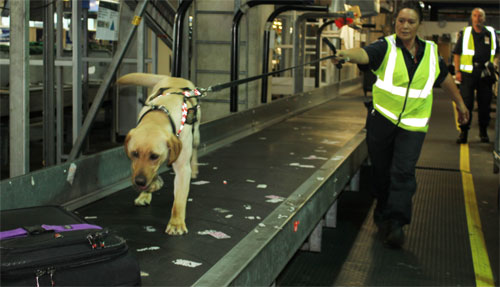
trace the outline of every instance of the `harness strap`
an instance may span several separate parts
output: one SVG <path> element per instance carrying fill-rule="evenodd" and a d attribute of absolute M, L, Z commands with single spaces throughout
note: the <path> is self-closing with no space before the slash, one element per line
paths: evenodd
<path fill-rule="evenodd" d="M 176 135 L 178 138 L 180 135 L 180 134 L 184 127 L 186 120 L 188 111 L 187 104 L 184 97 L 184 100 L 182 106 L 181 121 L 179 129 Z"/>
<path fill-rule="evenodd" d="M 158 110 L 162 111 L 167 115 L 171 125 L 172 131 L 175 132 L 176 130 L 175 124 L 170 114 L 169 110 L 165 107 L 161 105 L 149 105 L 150 109 L 142 114 L 137 123 L 139 124 L 140 122 L 146 114 L 150 113 L 149 112 Z"/>
<path fill-rule="evenodd" d="M 202 92 L 197 89 L 192 90 L 188 89 L 181 92 L 176 92 L 166 93 L 165 96 L 174 94 L 183 96 L 183 103 L 181 109 L 182 109 L 181 118 L 181 123 L 179 128 L 176 133 L 176 136 L 179 137 L 181 132 L 183 129 L 187 119 L 188 111 L 192 109 L 197 110 L 199 107 L 198 98 L 202 96 Z M 160 110 L 167 114 L 173 131 L 175 133 L 176 129 L 174 122 L 168 109 L 161 105 L 150 105 L 144 103 L 144 105 L 148 105 L 150 109 L 142 114 L 138 121 L 138 124 L 146 114 L 152 111 Z M 155 95 L 149 101 L 154 99 L 163 94 L 167 90 L 172 88 L 166 87 L 164 88 L 160 88 Z M 190 101 L 193 106 L 192 108 L 188 109 L 186 99 L 192 100 L 192 98 L 197 99 L 196 104 Z M 195 122 L 190 122 L 187 124 L 192 124 Z"/>
<path fill-rule="evenodd" d="M 49 225 L 43 224 L 39 226 L 34 226 L 14 229 L 0 232 L 0 240 L 14 238 L 28 235 L 29 234 L 37 234 L 42 233 L 46 231 L 63 232 L 80 230 L 93 229 L 102 229 L 102 227 L 96 225 L 88 224 L 81 224 L 59 225 Z"/>

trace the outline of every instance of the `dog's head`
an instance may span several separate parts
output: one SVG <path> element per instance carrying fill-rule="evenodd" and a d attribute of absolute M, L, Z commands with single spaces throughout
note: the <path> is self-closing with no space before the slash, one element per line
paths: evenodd
<path fill-rule="evenodd" d="M 163 162 L 168 161 L 169 165 L 176 161 L 182 148 L 182 143 L 175 135 L 155 130 L 147 129 L 134 128 L 127 134 L 124 145 L 125 151 L 131 161 L 132 173 L 132 183 L 138 190 L 143 191 L 148 190 L 153 180 L 157 177 L 157 172 Z"/>

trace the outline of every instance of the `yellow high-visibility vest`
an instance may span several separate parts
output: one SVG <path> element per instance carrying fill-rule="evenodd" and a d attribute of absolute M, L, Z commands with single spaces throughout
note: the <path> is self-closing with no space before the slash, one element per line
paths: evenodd
<path fill-rule="evenodd" d="M 473 67 L 473 57 L 475 53 L 474 42 L 472 35 L 472 28 L 473 27 L 469 26 L 464 28 L 462 40 L 462 53 L 460 57 L 460 71 L 468 73 L 472 73 Z M 489 31 L 491 35 L 490 39 L 491 51 L 490 56 L 490 60 L 492 63 L 495 56 L 496 46 L 496 36 L 495 29 L 489 26 L 484 27 Z"/>
<path fill-rule="evenodd" d="M 416 70 L 411 82 L 410 82 L 408 73 L 403 54 L 402 49 L 396 46 L 396 35 L 391 35 L 384 38 L 388 42 L 388 47 L 383 61 L 379 68 L 373 72 L 377 76 L 377 80 L 373 87 L 373 98 L 374 108 L 386 118 L 396 125 L 406 130 L 413 131 L 427 132 L 428 128 L 428 123 L 431 115 L 433 96 L 433 85 L 440 72 L 437 45 L 431 41 L 426 41 L 424 55 Z"/>

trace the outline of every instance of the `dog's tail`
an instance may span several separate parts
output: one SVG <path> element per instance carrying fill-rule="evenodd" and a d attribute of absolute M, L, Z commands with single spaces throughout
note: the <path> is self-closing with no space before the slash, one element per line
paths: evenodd
<path fill-rule="evenodd" d="M 152 88 L 153 87 L 159 82 L 166 79 L 171 78 L 169 77 L 170 76 L 145 73 L 131 73 L 120 77 L 117 81 L 117 83 L 121 85 L 132 85 L 143 86 Z"/>

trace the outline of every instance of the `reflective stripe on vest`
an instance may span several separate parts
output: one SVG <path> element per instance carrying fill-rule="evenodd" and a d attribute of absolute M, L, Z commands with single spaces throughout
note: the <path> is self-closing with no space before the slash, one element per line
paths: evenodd
<path fill-rule="evenodd" d="M 388 50 L 381 66 L 375 73 L 377 77 L 373 92 L 375 109 L 394 123 L 405 129 L 413 131 L 427 131 L 432 105 L 432 89 L 435 81 L 440 72 L 439 67 L 436 44 L 432 42 L 426 41 L 424 56 L 419 64 L 412 81 L 410 84 L 407 70 L 401 48 L 397 48 L 395 35 L 386 37 L 388 44 Z"/>
<path fill-rule="evenodd" d="M 428 122 L 428 118 L 403 118 L 402 120 L 401 118 L 401 123 L 405 124 L 405 125 L 417 127 L 421 127 L 421 128 L 426 126 Z M 398 120 L 398 117 L 393 113 L 388 110 L 377 104 L 375 104 L 375 106 L 378 110 L 392 119 L 396 121 Z"/>
<path fill-rule="evenodd" d="M 491 40 L 490 38 L 491 44 L 491 48 L 490 61 L 493 62 L 495 56 L 496 48 L 496 33 L 494 28 L 489 26 L 485 26 L 485 28 L 489 31 L 491 35 Z"/>
<path fill-rule="evenodd" d="M 462 43 L 462 54 L 460 58 L 460 71 L 468 73 L 472 73 L 473 69 L 473 57 L 475 53 L 474 41 L 472 35 L 472 28 L 473 27 L 469 26 L 464 28 Z M 490 39 L 491 45 L 490 60 L 492 63 L 495 55 L 496 47 L 496 34 L 494 28 L 488 26 L 484 27 L 489 31 L 491 36 Z"/>

